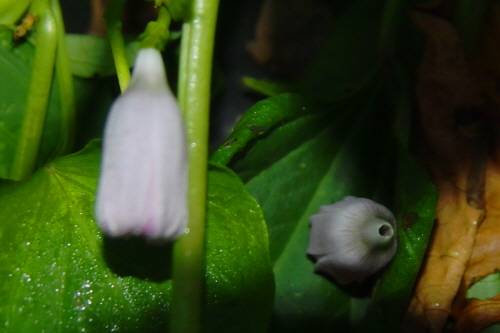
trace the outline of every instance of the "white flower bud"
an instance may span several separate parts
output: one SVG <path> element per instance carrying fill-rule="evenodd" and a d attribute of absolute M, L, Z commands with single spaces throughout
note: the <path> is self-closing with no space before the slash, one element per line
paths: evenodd
<path fill-rule="evenodd" d="M 344 284 L 355 281 L 361 282 L 367 277 L 377 272 L 392 259 L 397 249 L 396 232 L 396 221 L 394 216 L 387 208 L 368 199 L 351 197 L 346 197 L 341 201 L 331 205 L 322 206 L 318 214 L 311 216 L 311 230 L 309 246 L 307 252 L 315 262 L 315 272 L 335 278 L 339 283 Z"/>
<path fill-rule="evenodd" d="M 104 133 L 101 169 L 96 202 L 96 216 L 99 224 L 103 231 L 112 236 L 138 235 L 153 239 L 174 240 L 184 233 L 187 222 L 187 144 L 183 119 L 175 98 L 168 85 L 160 51 L 153 48 L 140 49 L 137 56 L 130 85 L 126 91 L 116 99 L 109 113 Z"/>

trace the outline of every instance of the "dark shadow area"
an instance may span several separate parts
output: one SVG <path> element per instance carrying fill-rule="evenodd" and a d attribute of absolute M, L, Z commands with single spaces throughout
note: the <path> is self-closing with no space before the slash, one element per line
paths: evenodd
<path fill-rule="evenodd" d="M 345 333 L 350 333 L 350 327 L 349 316 L 345 316 L 341 319 L 333 317 L 329 320 L 325 320 L 325 318 L 318 316 L 318 317 L 307 315 L 297 315 L 284 318 L 276 315 L 273 313 L 271 320 L 271 329 L 268 333 L 301 333 L 305 332 L 326 333 L 334 332 Z"/>
<path fill-rule="evenodd" d="M 156 244 L 139 237 L 121 238 L 117 238 L 105 237 L 103 248 L 104 258 L 109 268 L 116 274 L 123 277 L 129 276 L 141 279 L 160 283 L 165 281 L 171 279 L 171 268 L 172 244 Z"/>
<path fill-rule="evenodd" d="M 337 282 L 335 278 L 321 272 L 316 272 L 314 273 L 324 278 L 337 286 L 337 287 L 353 297 L 362 298 L 369 297 L 376 282 L 380 278 L 381 272 L 375 274 L 366 278 L 362 283 L 356 282 L 349 283 L 344 285 Z M 316 262 L 316 258 L 314 256 L 307 254 L 307 258 L 314 263 Z"/>
<path fill-rule="evenodd" d="M 217 23 L 217 32 L 215 42 L 212 92 L 213 96 L 210 124 L 210 140 L 211 150 L 215 149 L 226 140 L 236 122 L 242 114 L 262 97 L 254 94 L 248 94 L 248 90 L 241 81 L 244 76 L 259 77 L 265 76 L 265 70 L 252 59 L 246 48 L 247 43 L 253 39 L 254 33 L 254 26 L 260 10 L 261 1 L 247 1 L 221 1 L 219 12 L 219 19 Z"/>

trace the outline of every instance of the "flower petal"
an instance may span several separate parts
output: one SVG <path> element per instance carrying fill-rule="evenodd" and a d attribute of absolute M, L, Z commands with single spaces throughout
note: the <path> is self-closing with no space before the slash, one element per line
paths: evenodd
<path fill-rule="evenodd" d="M 309 246 L 307 252 L 315 262 L 315 272 L 333 277 L 342 284 L 354 281 L 360 282 L 369 276 L 375 273 L 388 263 L 394 255 L 397 247 L 396 236 L 396 221 L 393 215 L 387 208 L 368 199 L 351 197 L 346 197 L 345 199 L 332 205 L 322 206 L 318 214 L 311 216 L 311 230 Z"/>
<path fill-rule="evenodd" d="M 140 235 L 153 239 L 174 239 L 180 236 L 186 227 L 187 213 L 187 152 L 185 130 L 183 120 L 176 100 L 167 84 L 161 53 L 155 49 L 142 49 L 138 54 L 130 86 L 113 104 L 107 121 L 104 135 L 102 165 L 96 205 L 96 215 L 101 228 L 111 236 Z"/>

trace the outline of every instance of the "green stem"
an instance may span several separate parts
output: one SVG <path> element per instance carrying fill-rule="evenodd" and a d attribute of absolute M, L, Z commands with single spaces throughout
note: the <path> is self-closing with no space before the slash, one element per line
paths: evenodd
<path fill-rule="evenodd" d="M 25 114 L 22 123 L 20 137 L 17 147 L 11 171 L 11 179 L 16 180 L 21 180 L 26 178 L 34 171 L 42 136 L 52 83 L 55 57 L 57 45 L 57 25 L 51 10 L 46 1 L 40 0 L 33 3 L 32 10 L 33 14 L 39 20 L 36 25 L 37 32 L 36 41 L 36 47 Z"/>
<path fill-rule="evenodd" d="M 130 69 L 126 55 L 124 39 L 123 40 L 122 31 L 121 17 L 124 1 L 125 0 L 109 0 L 104 17 L 105 17 L 107 33 L 109 39 L 117 73 L 117 75 L 121 91 L 124 92 L 126 89 L 130 80 Z"/>
<path fill-rule="evenodd" d="M 192 11 L 184 23 L 181 47 L 180 70 L 178 93 L 179 104 L 185 115 L 186 127 L 188 135 L 189 159 L 189 233 L 177 241 L 174 248 L 173 273 L 173 296 L 171 322 L 171 333 L 194 333 L 199 332 L 201 327 L 200 323 L 201 307 L 203 298 L 205 247 L 204 237 L 206 213 L 207 162 L 208 154 L 208 127 L 212 60 L 215 30 L 218 6 L 218 0 L 192 0 Z"/>
<path fill-rule="evenodd" d="M 58 156 L 70 153 L 73 147 L 75 128 L 75 116 L 76 112 L 73 79 L 70 67 L 69 57 L 67 50 L 64 23 L 59 2 L 59 0 L 51 0 L 51 5 L 58 29 L 57 30 L 57 34 L 58 44 L 56 56 L 56 73 L 58 80 L 62 112 L 61 133 L 61 139 L 56 154 Z"/>
<path fill-rule="evenodd" d="M 163 51 L 167 42 L 169 38 L 169 28 L 171 21 L 170 14 L 165 6 L 160 6 L 158 10 L 158 16 L 157 20 L 149 23 L 148 24 L 144 32 L 141 36 L 141 48 L 153 47 Z"/>

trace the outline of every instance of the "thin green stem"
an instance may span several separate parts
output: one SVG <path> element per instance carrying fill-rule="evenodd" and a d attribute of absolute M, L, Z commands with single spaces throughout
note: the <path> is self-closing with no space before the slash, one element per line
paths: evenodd
<path fill-rule="evenodd" d="M 171 333 L 196 333 L 200 331 L 201 307 L 203 298 L 205 247 L 204 233 L 205 229 L 208 144 L 208 128 L 211 74 L 214 39 L 218 5 L 218 0 L 193 0 L 192 5 L 192 11 L 184 23 L 181 49 L 179 87 L 179 103 L 184 113 L 187 127 L 189 150 L 189 233 L 177 241 L 174 248 L 173 273 L 173 297 L 171 321 Z"/>
<path fill-rule="evenodd" d="M 121 17 L 124 1 L 125 0 L 109 0 L 104 17 L 105 17 L 107 33 L 109 39 L 117 73 L 117 75 L 121 91 L 124 92 L 126 89 L 130 80 L 130 69 L 126 55 L 124 40 L 122 34 L 122 28 Z"/>
<path fill-rule="evenodd" d="M 58 80 L 62 112 L 61 131 L 61 139 L 56 154 L 58 156 L 70 153 L 73 147 L 75 128 L 75 116 L 76 112 L 73 79 L 70 67 L 69 57 L 67 50 L 64 23 L 59 2 L 59 0 L 51 0 L 51 5 L 57 25 L 57 36 L 58 44 L 56 56 L 56 73 Z"/>
<path fill-rule="evenodd" d="M 36 41 L 36 47 L 26 108 L 21 128 L 20 138 L 17 147 L 11 171 L 11 179 L 20 180 L 27 178 L 34 170 L 42 136 L 52 83 L 55 57 L 57 45 L 57 25 L 50 7 L 46 1 L 41 0 L 33 3 L 32 10 L 34 15 L 38 20 L 36 27 L 37 32 Z"/>
<path fill-rule="evenodd" d="M 158 10 L 158 16 L 157 20 L 149 23 L 146 28 L 145 31 L 141 36 L 141 48 L 145 48 L 152 47 L 156 48 L 160 50 L 164 50 L 165 46 L 168 41 L 169 37 L 169 28 L 171 21 L 170 14 L 165 6 L 160 6 Z"/>

